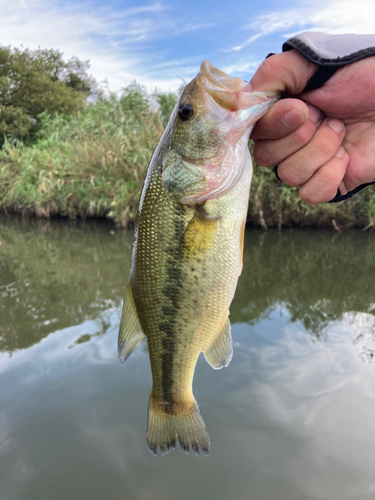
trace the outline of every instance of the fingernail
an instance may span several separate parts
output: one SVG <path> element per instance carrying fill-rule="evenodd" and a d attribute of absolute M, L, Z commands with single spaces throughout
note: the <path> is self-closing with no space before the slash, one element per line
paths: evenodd
<path fill-rule="evenodd" d="M 291 110 L 290 110 L 282 116 L 282 121 L 286 127 L 293 129 L 294 129 L 305 122 L 306 121 L 306 117 L 304 113 L 298 110 L 294 109 L 293 109 Z"/>
<path fill-rule="evenodd" d="M 342 157 L 345 153 L 346 152 L 344 148 L 341 145 L 340 147 L 336 154 L 334 155 L 338 158 L 342 158 Z"/>
<path fill-rule="evenodd" d="M 314 123 L 318 123 L 321 119 L 322 118 L 322 114 L 320 110 L 314 106 L 307 104 L 309 111 L 309 119 L 313 121 Z"/>
<path fill-rule="evenodd" d="M 327 120 L 327 123 L 330 127 L 333 130 L 338 134 L 344 131 L 345 127 L 342 121 L 337 119 L 335 119 L 331 118 Z"/>

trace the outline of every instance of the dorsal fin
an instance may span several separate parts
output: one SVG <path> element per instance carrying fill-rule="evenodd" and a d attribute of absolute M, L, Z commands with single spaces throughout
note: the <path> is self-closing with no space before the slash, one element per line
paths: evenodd
<path fill-rule="evenodd" d="M 143 329 L 139 320 L 134 300 L 131 283 L 129 280 L 129 282 L 125 296 L 118 338 L 118 349 L 119 359 L 123 362 L 128 358 L 145 336 Z"/>
<path fill-rule="evenodd" d="M 219 369 L 228 366 L 231 360 L 233 355 L 233 351 L 230 319 L 226 317 L 217 335 L 209 346 L 203 351 L 206 361 L 215 369 Z"/>

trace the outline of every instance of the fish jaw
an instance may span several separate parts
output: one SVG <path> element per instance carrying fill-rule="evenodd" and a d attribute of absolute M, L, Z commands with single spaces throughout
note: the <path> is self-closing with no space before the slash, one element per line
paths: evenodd
<path fill-rule="evenodd" d="M 252 96 L 253 102 L 259 102 L 250 108 L 237 112 L 235 117 L 231 117 L 232 127 L 223 143 L 224 147 L 221 151 L 220 158 L 214 157 L 211 162 L 187 161 L 176 150 L 172 150 L 164 157 L 162 180 L 165 190 L 177 201 L 184 204 L 193 204 L 200 203 L 225 194 L 233 188 L 242 176 L 245 163 L 245 154 L 248 147 L 248 142 L 251 131 L 256 122 L 273 104 L 278 98 L 272 97 L 266 100 L 261 96 Z M 258 101 L 263 98 L 263 102 Z"/>
<path fill-rule="evenodd" d="M 247 84 L 240 78 L 232 77 L 214 67 L 209 61 L 204 61 L 197 77 L 185 88 L 176 107 L 171 133 L 171 147 L 164 159 L 162 181 L 166 192 L 174 199 L 184 204 L 195 204 L 224 194 L 231 190 L 241 177 L 244 166 L 244 157 L 251 131 L 256 122 L 281 96 L 276 92 L 246 92 L 242 90 Z M 181 119 L 179 112 L 187 106 L 194 111 L 190 119 Z"/>
<path fill-rule="evenodd" d="M 281 95 L 279 91 L 259 92 L 251 92 L 251 88 L 245 81 L 238 77 L 233 77 L 226 74 L 214 66 L 207 60 L 202 63 L 200 71 L 197 78 L 198 84 L 207 91 L 222 108 L 234 112 L 247 109 L 259 104 L 259 100 L 264 101 L 275 98 L 278 100 Z"/>

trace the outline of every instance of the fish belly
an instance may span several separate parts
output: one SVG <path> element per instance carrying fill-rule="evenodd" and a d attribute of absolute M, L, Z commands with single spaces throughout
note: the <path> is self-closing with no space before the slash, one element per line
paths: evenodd
<path fill-rule="evenodd" d="M 208 454 L 209 438 L 192 391 L 192 383 L 196 364 L 200 353 L 208 348 L 223 328 L 231 349 L 230 324 L 228 318 L 230 304 L 232 300 L 242 265 L 243 230 L 247 211 L 247 204 L 251 173 L 245 168 L 244 177 L 232 191 L 218 199 L 210 200 L 202 207 L 190 207 L 171 200 L 166 194 L 158 174 L 150 177 L 140 209 L 136 233 L 130 282 L 139 319 L 148 341 L 153 380 L 153 387 L 150 399 L 147 437 L 150 451 L 163 453 L 175 446 L 177 435 L 182 447 L 187 451 L 190 444 L 194 452 L 199 452 L 199 446 Z M 230 359 L 220 365 L 215 367 L 225 366 Z"/>

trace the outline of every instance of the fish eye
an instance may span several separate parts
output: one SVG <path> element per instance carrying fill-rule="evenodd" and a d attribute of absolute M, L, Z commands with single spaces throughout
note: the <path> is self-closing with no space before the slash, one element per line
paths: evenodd
<path fill-rule="evenodd" d="M 194 108 L 192 104 L 191 103 L 187 103 L 185 104 L 181 104 L 178 111 L 178 115 L 181 120 L 186 121 L 190 119 L 194 114 Z"/>

